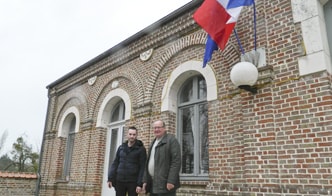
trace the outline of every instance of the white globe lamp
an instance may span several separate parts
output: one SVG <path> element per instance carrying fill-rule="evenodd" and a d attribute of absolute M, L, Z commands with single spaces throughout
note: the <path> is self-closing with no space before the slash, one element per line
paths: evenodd
<path fill-rule="evenodd" d="M 253 85 L 257 82 L 258 76 L 258 70 L 255 65 L 249 62 L 240 62 L 236 64 L 235 64 L 232 69 L 230 73 L 230 78 L 233 84 L 237 87 L 241 89 L 243 89 L 250 92 L 254 94 L 257 93 L 257 88 L 253 87 Z"/>

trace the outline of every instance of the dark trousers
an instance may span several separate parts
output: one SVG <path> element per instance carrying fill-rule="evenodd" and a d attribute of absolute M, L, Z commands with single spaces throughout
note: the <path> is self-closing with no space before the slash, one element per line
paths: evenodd
<path fill-rule="evenodd" d="M 165 193 L 153 194 L 155 193 L 150 193 L 150 196 L 176 196 L 176 191 L 172 191 L 172 192 Z"/>
<path fill-rule="evenodd" d="M 127 192 L 128 194 L 128 196 L 137 196 L 138 194 L 136 193 L 136 189 L 137 185 L 136 182 L 117 182 L 116 185 L 115 189 L 116 191 L 116 196 L 127 196 Z"/>

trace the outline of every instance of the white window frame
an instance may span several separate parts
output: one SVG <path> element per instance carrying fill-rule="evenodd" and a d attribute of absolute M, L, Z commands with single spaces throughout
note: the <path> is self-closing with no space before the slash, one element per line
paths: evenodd
<path fill-rule="evenodd" d="M 200 167 L 198 167 L 202 164 L 201 159 L 201 146 L 200 144 L 204 141 L 209 140 L 209 138 L 201 138 L 200 131 L 200 123 L 199 119 L 200 117 L 199 110 L 199 106 L 202 105 L 208 104 L 206 98 L 200 99 L 198 97 L 198 92 L 195 92 L 198 90 L 198 86 L 197 80 L 199 75 L 190 78 L 184 82 L 180 89 L 178 93 L 178 109 L 177 122 L 178 120 L 177 136 L 180 142 L 181 148 L 181 153 L 184 146 L 183 141 L 182 124 L 183 120 L 182 117 L 182 113 L 183 109 L 189 108 L 189 107 L 193 109 L 194 116 L 193 117 L 194 119 L 192 124 L 193 138 L 193 148 L 194 146 L 193 153 L 193 163 L 194 161 L 193 170 L 192 174 L 181 173 L 181 180 L 208 180 L 208 173 L 203 173 L 203 174 L 199 171 Z M 193 100 L 184 103 L 180 103 L 180 97 L 182 92 L 189 79 L 191 82 L 193 78 Z M 208 137 L 208 133 L 206 136 Z"/>
<path fill-rule="evenodd" d="M 75 107 L 74 106 L 67 109 L 62 116 L 60 123 L 58 135 L 58 137 L 61 137 L 66 138 L 66 145 L 64 154 L 63 167 L 62 178 L 63 178 L 67 181 L 71 180 L 70 179 L 70 169 L 72 160 L 75 137 L 75 134 L 79 131 L 79 127 L 80 119 L 79 110 Z M 75 120 L 75 125 L 72 124 L 73 120 Z"/>

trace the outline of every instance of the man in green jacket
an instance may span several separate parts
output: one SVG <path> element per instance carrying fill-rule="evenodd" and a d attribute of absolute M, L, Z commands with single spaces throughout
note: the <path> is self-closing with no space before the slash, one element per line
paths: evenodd
<path fill-rule="evenodd" d="M 153 126 L 155 138 L 151 144 L 149 150 L 148 157 L 143 179 L 143 191 L 150 192 L 150 196 L 176 196 L 176 191 L 180 186 L 179 174 L 181 167 L 181 154 L 180 145 L 178 141 L 175 136 L 166 132 L 165 125 L 163 121 L 159 120 L 155 122 L 154 121 Z"/>

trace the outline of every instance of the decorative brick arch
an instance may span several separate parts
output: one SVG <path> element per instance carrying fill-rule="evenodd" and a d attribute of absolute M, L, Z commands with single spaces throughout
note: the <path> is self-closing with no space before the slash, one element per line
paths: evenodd
<path fill-rule="evenodd" d="M 107 87 L 111 86 L 111 81 L 115 80 L 117 78 L 122 77 L 127 79 L 133 82 L 135 90 L 135 98 L 136 104 L 142 103 L 144 100 L 144 93 L 143 82 L 141 78 L 134 70 L 130 69 L 126 69 L 126 71 L 120 70 L 119 72 L 113 73 L 103 82 L 103 84 L 98 85 L 96 92 L 95 90 L 95 95 L 93 99 L 93 110 L 91 110 L 91 118 L 97 112 L 99 112 L 100 106 L 101 105 L 98 105 L 100 98 L 104 99 L 106 97 L 101 96 L 105 90 L 106 95 L 110 92 L 106 92 Z M 134 103 L 132 100 L 131 103 Z"/>
<path fill-rule="evenodd" d="M 110 123 L 106 120 L 110 119 L 110 114 L 109 110 L 114 106 L 122 99 L 125 105 L 125 120 L 129 119 L 131 115 L 131 108 L 132 108 L 130 99 L 129 95 L 125 90 L 118 88 L 109 92 L 105 98 L 97 111 L 98 113 L 96 123 L 96 127 L 105 127 Z"/>
<path fill-rule="evenodd" d="M 79 97 L 81 98 L 75 97 L 73 97 L 66 101 L 58 112 L 57 116 L 56 114 L 57 120 L 54 122 L 58 122 L 57 123 L 53 125 L 55 130 L 57 126 L 59 128 L 58 136 L 62 136 L 61 130 L 62 132 L 63 123 L 65 119 L 68 114 L 72 113 L 75 115 L 76 119 L 76 125 L 75 132 L 78 132 L 80 123 L 81 123 L 82 116 L 84 116 L 82 111 L 87 111 L 87 106 L 88 105 L 84 104 L 88 102 L 84 101 L 81 100 L 83 96 Z M 86 108 L 82 110 L 82 106 L 83 104 Z"/>
<path fill-rule="evenodd" d="M 77 133 L 79 131 L 80 119 L 79 111 L 77 107 L 73 106 L 71 107 L 69 107 L 63 114 L 61 119 L 59 123 L 59 128 L 58 137 L 66 137 L 68 136 L 70 121 L 67 120 L 68 115 L 73 114 L 75 116 L 76 120 L 75 129 L 75 133 Z"/>
<path fill-rule="evenodd" d="M 185 48 L 195 45 L 201 45 L 206 43 L 206 33 L 202 31 L 199 33 L 184 37 L 180 39 L 174 44 L 171 45 L 159 59 L 160 59 L 153 68 L 151 76 L 147 85 L 147 91 L 146 96 L 148 100 L 146 100 L 146 102 L 150 102 L 152 97 L 152 90 L 157 80 L 159 74 L 162 69 L 167 62 L 177 53 Z"/>
<path fill-rule="evenodd" d="M 202 67 L 202 63 L 199 61 L 187 61 L 176 68 L 172 73 L 166 82 L 163 89 L 162 96 L 162 100 L 161 111 L 171 111 L 176 113 L 177 109 L 177 102 L 176 100 L 177 94 L 184 81 L 193 75 L 193 73 L 199 73 L 205 78 L 207 91 L 207 101 L 217 100 L 217 81 L 213 70 L 210 66 L 206 66 L 203 70 Z"/>

